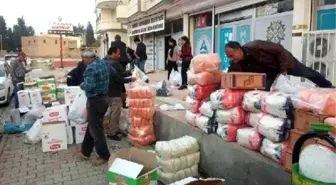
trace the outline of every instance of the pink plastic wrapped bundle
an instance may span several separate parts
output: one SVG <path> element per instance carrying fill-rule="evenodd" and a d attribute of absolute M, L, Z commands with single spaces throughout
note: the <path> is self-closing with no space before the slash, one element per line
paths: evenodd
<path fill-rule="evenodd" d="M 196 74 L 192 71 L 188 71 L 188 84 L 190 85 L 194 85 L 196 84 L 204 86 L 206 85 L 213 84 L 219 84 L 221 81 L 221 75 L 220 71 L 216 73 L 204 72 L 198 73 Z"/>
<path fill-rule="evenodd" d="M 185 117 L 188 123 L 189 124 L 194 127 L 196 127 L 195 121 L 196 119 L 197 113 L 193 113 L 193 112 L 187 110 L 186 113 Z"/>
<path fill-rule="evenodd" d="M 237 133 L 238 129 L 240 129 L 246 127 L 245 125 L 234 125 L 224 124 L 220 124 L 218 125 L 217 134 L 220 136 L 225 140 L 229 142 L 236 142 Z"/>
<path fill-rule="evenodd" d="M 199 109 L 202 103 L 202 101 L 198 100 L 196 100 L 192 98 L 189 96 L 187 96 L 185 102 L 186 100 L 187 106 L 187 107 L 189 110 L 190 111 L 194 113 L 198 113 L 199 111 Z"/>
<path fill-rule="evenodd" d="M 243 99 L 244 94 L 246 91 L 247 90 L 233 89 L 224 89 L 223 91 L 222 98 L 223 96 L 222 104 L 223 102 L 222 107 L 224 109 L 230 109 L 236 107 L 241 106 Z"/>
<path fill-rule="evenodd" d="M 229 124 L 240 125 L 245 124 L 245 111 L 240 107 L 236 107 L 228 110 L 220 110 L 220 109 L 216 111 L 215 119 L 218 123 L 225 124 Z"/>
<path fill-rule="evenodd" d="M 194 57 L 191 62 L 191 69 L 195 72 L 193 73 L 209 72 L 215 72 L 220 71 L 221 63 L 221 62 L 220 58 L 218 54 L 201 54 Z"/>
<path fill-rule="evenodd" d="M 263 137 L 259 134 L 255 128 L 248 127 L 250 128 L 244 128 L 238 129 L 237 134 L 237 143 L 241 146 L 242 146 L 251 150 L 259 151 L 261 146 L 261 144 Z"/>
<path fill-rule="evenodd" d="M 131 99 L 142 99 L 140 98 L 150 99 L 156 96 L 156 90 L 154 88 L 147 86 L 136 86 L 128 90 L 128 98 Z"/>
<path fill-rule="evenodd" d="M 128 99 L 127 102 L 129 107 L 140 107 L 138 108 L 153 107 L 155 104 L 155 98 L 151 98 L 149 99 Z"/>
<path fill-rule="evenodd" d="M 293 98 L 295 108 L 311 111 L 312 111 L 319 114 L 335 117 L 336 115 L 336 90 L 331 88 L 311 88 L 309 89 L 305 89 L 300 91 L 297 98 Z"/>
<path fill-rule="evenodd" d="M 135 117 L 151 120 L 153 119 L 153 116 L 155 112 L 155 107 L 147 108 L 134 108 L 130 107 L 129 109 L 129 113 L 130 117 Z"/>

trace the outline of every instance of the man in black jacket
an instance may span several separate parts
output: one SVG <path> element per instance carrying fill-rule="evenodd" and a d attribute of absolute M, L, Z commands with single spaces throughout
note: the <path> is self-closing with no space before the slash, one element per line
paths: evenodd
<path fill-rule="evenodd" d="M 84 76 L 83 76 L 86 69 L 86 65 L 83 60 L 83 54 L 82 56 L 81 55 L 82 59 L 77 65 L 76 68 L 72 69 L 67 75 L 67 85 L 70 86 L 79 86 L 84 80 Z M 86 49 L 84 48 L 86 47 L 82 46 L 81 51 L 82 52 Z"/>
<path fill-rule="evenodd" d="M 111 74 L 109 85 L 109 90 L 108 94 L 110 101 L 110 105 L 111 115 L 109 124 L 108 137 L 109 138 L 113 140 L 120 141 L 121 139 L 121 134 L 119 131 L 119 122 L 121 113 L 121 109 L 123 105 L 122 94 L 123 94 L 124 84 L 127 83 L 135 81 L 135 78 L 131 77 L 129 76 L 131 76 L 130 72 L 126 72 L 123 67 L 121 63 L 119 62 L 120 54 L 121 53 L 119 48 L 117 47 L 111 47 L 108 51 L 109 58 L 109 62 L 113 71 Z"/>
<path fill-rule="evenodd" d="M 111 42 L 111 47 L 115 47 L 119 49 L 120 51 L 120 58 L 118 60 L 123 68 L 123 71 L 126 71 L 126 66 L 128 65 L 129 61 L 126 51 L 127 49 L 127 47 L 125 43 L 121 41 L 121 36 L 117 34 L 116 36 L 115 34 L 115 41 Z M 123 87 L 123 92 L 122 96 L 123 102 L 123 107 L 126 108 L 126 89 L 124 85 Z"/>

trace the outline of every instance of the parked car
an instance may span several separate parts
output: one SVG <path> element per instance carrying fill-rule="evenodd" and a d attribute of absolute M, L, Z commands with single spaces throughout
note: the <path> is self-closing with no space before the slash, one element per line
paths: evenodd
<path fill-rule="evenodd" d="M 6 54 L 4 57 L 4 61 L 7 61 L 11 58 L 18 58 L 18 54 L 13 54 L 15 53 L 11 54 Z"/>
<path fill-rule="evenodd" d="M 0 104 L 9 104 L 13 93 L 14 91 L 14 87 L 12 81 L 11 75 L 7 72 L 6 73 L 5 66 L 5 61 L 0 61 Z"/>

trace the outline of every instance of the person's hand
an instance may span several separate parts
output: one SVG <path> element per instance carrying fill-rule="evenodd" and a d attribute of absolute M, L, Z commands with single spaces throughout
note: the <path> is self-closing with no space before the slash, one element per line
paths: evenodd
<path fill-rule="evenodd" d="M 131 78 L 131 82 L 135 82 L 137 78 L 135 77 L 131 77 L 130 80 Z"/>

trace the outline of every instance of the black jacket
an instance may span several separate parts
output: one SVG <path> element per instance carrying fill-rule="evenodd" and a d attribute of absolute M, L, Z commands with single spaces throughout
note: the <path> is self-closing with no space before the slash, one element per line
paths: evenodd
<path fill-rule="evenodd" d="M 123 93 L 124 83 L 128 83 L 131 82 L 131 79 L 124 78 L 131 76 L 131 73 L 127 71 L 124 70 L 123 67 L 120 62 L 111 60 L 108 62 L 110 62 L 111 68 L 112 70 L 109 83 L 109 89 L 108 96 L 111 97 L 121 97 L 122 93 Z"/>
<path fill-rule="evenodd" d="M 121 41 L 114 41 L 112 42 L 111 43 L 111 47 L 114 47 L 112 46 L 119 48 L 120 52 L 120 58 L 119 60 L 124 68 L 126 68 L 126 67 L 129 62 L 129 60 L 126 53 L 126 49 L 127 47 L 125 43 Z"/>
<path fill-rule="evenodd" d="M 83 61 L 82 61 L 78 63 L 76 68 L 72 69 L 68 74 L 67 81 L 67 85 L 70 86 L 79 86 L 84 80 L 84 76 L 83 76 L 86 69 L 86 66 Z"/>
<path fill-rule="evenodd" d="M 140 60 L 147 60 L 146 45 L 142 42 L 141 42 L 137 45 L 136 50 L 136 54 L 139 56 Z"/>

